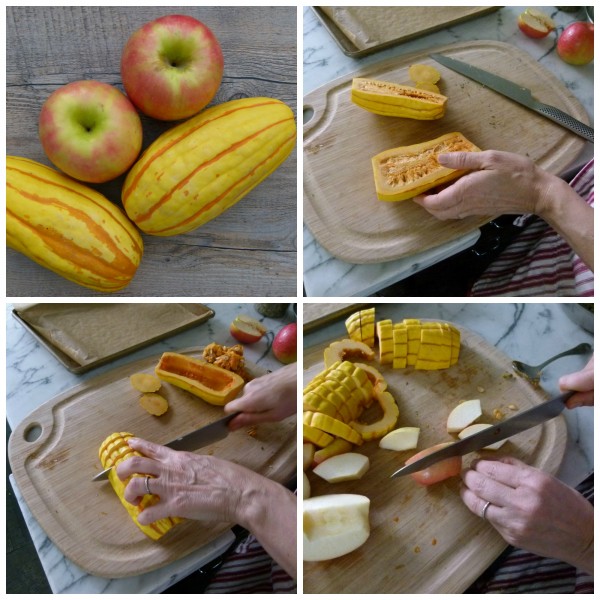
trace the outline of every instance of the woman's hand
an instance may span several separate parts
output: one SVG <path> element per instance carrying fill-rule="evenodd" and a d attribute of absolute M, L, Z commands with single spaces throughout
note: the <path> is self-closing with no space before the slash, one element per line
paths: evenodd
<path fill-rule="evenodd" d="M 144 457 L 133 457 L 119 464 L 116 471 L 119 478 L 125 480 L 136 472 L 153 476 L 149 481 L 150 492 L 160 497 L 159 503 L 144 509 L 138 517 L 139 524 L 146 525 L 164 517 L 181 517 L 239 524 L 253 533 L 267 551 L 292 577 L 296 578 L 296 497 L 283 486 L 257 473 L 237 464 L 211 456 L 176 451 L 139 438 L 131 438 L 128 442 L 130 447 L 142 453 Z M 124 496 L 129 503 L 138 504 L 142 496 L 147 493 L 144 477 L 132 477 L 125 489 Z"/>
<path fill-rule="evenodd" d="M 273 422 L 280 421 L 296 412 L 297 384 L 297 365 L 294 363 L 283 367 L 273 372 L 257 378 L 247 383 L 242 396 L 227 403 L 224 409 L 226 413 L 242 412 L 229 423 L 230 430 L 235 430 L 245 426 L 249 426 L 264 422 Z"/>
<path fill-rule="evenodd" d="M 462 474 L 463 484 L 461 491 L 462 501 L 474 513 L 480 517 L 487 501 L 491 503 L 486 512 L 486 518 L 509 544 L 542 556 L 556 558 L 593 574 L 593 506 L 576 491 L 553 477 L 514 458 L 506 457 L 496 460 L 478 460 Z"/>
<path fill-rule="evenodd" d="M 437 193 L 416 196 L 413 200 L 439 219 L 457 219 L 477 215 L 488 215 L 538 213 L 537 203 L 544 192 L 547 175 L 528 158 L 517 154 L 492 150 L 478 152 L 457 152 L 438 155 L 438 162 L 443 166 L 454 169 L 463 169 L 471 171 Z"/>
<path fill-rule="evenodd" d="M 565 405 L 569 408 L 574 408 L 582 406 L 593 406 L 594 402 L 594 374 L 593 367 L 594 361 L 592 357 L 585 367 L 580 371 L 562 376 L 559 380 L 559 387 L 561 391 L 574 391 L 575 393 L 569 399 Z"/>

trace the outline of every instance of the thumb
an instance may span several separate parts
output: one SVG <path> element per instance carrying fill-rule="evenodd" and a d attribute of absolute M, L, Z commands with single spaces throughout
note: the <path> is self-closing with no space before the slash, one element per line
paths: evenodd
<path fill-rule="evenodd" d="M 439 164 L 445 167 L 455 169 L 478 169 L 483 167 L 483 159 L 478 152 L 451 152 L 449 153 L 442 153 L 437 156 L 437 160 Z"/>

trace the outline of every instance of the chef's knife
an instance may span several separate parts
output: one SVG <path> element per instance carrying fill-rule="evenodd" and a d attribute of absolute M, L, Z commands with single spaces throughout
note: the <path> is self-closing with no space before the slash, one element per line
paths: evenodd
<path fill-rule="evenodd" d="M 566 401 L 572 396 L 573 392 L 567 392 L 512 417 L 498 424 L 485 429 L 480 432 L 449 445 L 418 460 L 400 469 L 390 476 L 395 477 L 406 475 L 420 471 L 444 459 L 457 456 L 462 456 L 470 452 L 478 450 L 538 425 L 557 416 L 564 410 Z"/>
<path fill-rule="evenodd" d="M 446 67 L 467 77 L 499 93 L 551 120 L 589 141 L 594 142 L 594 129 L 555 107 L 537 101 L 532 95 L 530 90 L 504 78 L 469 64 L 434 52 L 430 57 Z"/>
<path fill-rule="evenodd" d="M 229 433 L 228 424 L 239 412 L 230 414 L 190 433 L 169 442 L 164 445 L 172 449 L 180 451 L 192 451 L 207 446 L 220 440 L 226 437 Z M 99 481 L 107 479 L 110 471 L 113 467 L 109 467 L 93 477 L 92 481 Z"/>

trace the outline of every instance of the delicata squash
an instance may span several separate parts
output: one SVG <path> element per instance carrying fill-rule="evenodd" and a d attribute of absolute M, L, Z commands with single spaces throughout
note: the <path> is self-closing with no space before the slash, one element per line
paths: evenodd
<path fill-rule="evenodd" d="M 386 201 L 399 201 L 409 199 L 439 185 L 457 179 L 467 171 L 444 167 L 438 163 L 437 158 L 438 154 L 453 152 L 477 152 L 481 150 L 457 131 L 423 143 L 390 149 L 380 153 L 372 158 L 372 165 L 377 195 L 379 200 Z"/>

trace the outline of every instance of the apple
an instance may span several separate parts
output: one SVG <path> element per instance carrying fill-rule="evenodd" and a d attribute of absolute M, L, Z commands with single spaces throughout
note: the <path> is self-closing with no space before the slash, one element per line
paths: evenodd
<path fill-rule="evenodd" d="M 315 445 L 311 443 L 303 443 L 303 470 L 306 471 L 312 465 L 315 453 Z"/>
<path fill-rule="evenodd" d="M 39 118 L 39 135 L 42 146 L 50 161 L 66 174 L 83 182 L 100 183 L 114 179 L 129 169 L 139 155 L 142 144 L 142 126 L 138 113 L 126 96 L 113 86 L 99 81 L 86 80 L 68 83 L 52 93 L 43 104 Z"/>
<path fill-rule="evenodd" d="M 402 451 L 416 448 L 417 447 L 420 429 L 416 427 L 403 427 L 392 431 L 385 435 L 379 442 L 379 448 L 386 449 L 397 451 Z"/>
<path fill-rule="evenodd" d="M 289 364 L 295 362 L 297 358 L 297 327 L 296 323 L 292 323 L 283 327 L 276 335 L 273 341 L 272 347 L 273 353 L 278 360 L 284 364 Z"/>
<path fill-rule="evenodd" d="M 350 452 L 336 455 L 325 460 L 316 466 L 313 470 L 315 474 L 330 483 L 335 483 L 360 479 L 368 471 L 370 464 L 369 458 L 366 455 Z"/>
<path fill-rule="evenodd" d="M 188 118 L 200 111 L 213 99 L 221 83 L 223 72 L 223 56 L 219 42 L 211 30 L 197 19 L 183 15 L 168 15 L 147 23 L 131 35 L 124 48 L 121 59 L 121 75 L 124 87 L 131 101 L 145 114 L 156 119 L 169 121 Z"/>
<path fill-rule="evenodd" d="M 330 495 L 317 496 L 303 501 L 303 561 L 320 561 L 332 559 L 350 553 L 365 543 L 370 535 L 369 513 L 370 501 L 366 496 L 355 494 L 328 494 Z"/>
<path fill-rule="evenodd" d="M 307 473 L 303 473 L 303 499 L 306 499 L 310 498 L 311 493 L 311 489 L 310 482 L 306 474 Z"/>
<path fill-rule="evenodd" d="M 520 14 L 517 21 L 519 29 L 527 36 L 533 38 L 544 38 L 557 27 L 551 17 L 540 11 L 534 8 L 528 8 Z"/>
<path fill-rule="evenodd" d="M 473 435 L 492 426 L 491 424 L 483 424 L 479 423 L 470 425 L 463 430 L 458 434 L 459 439 L 463 439 L 471 435 Z M 504 439 L 484 447 L 483 449 L 488 450 L 497 450 L 508 440 Z"/>
<path fill-rule="evenodd" d="M 560 58 L 568 64 L 580 66 L 590 63 L 594 57 L 594 24 L 586 22 L 574 22 L 566 27 L 559 37 L 557 44 L 557 52 Z"/>
<path fill-rule="evenodd" d="M 472 423 L 483 414 L 482 413 L 480 400 L 475 399 L 462 402 L 455 407 L 450 413 L 447 420 L 447 431 L 450 433 L 459 432 Z"/>
<path fill-rule="evenodd" d="M 425 486 L 431 485 L 460 474 L 462 467 L 462 456 L 457 456 L 444 459 L 420 471 L 411 474 L 410 476 L 418 483 Z M 405 462 L 408 465 L 430 454 L 447 446 L 454 442 L 448 442 L 439 444 L 423 450 L 419 452 Z"/>
<path fill-rule="evenodd" d="M 245 315 L 238 315 L 230 325 L 230 333 L 234 338 L 242 343 L 249 344 L 254 343 L 261 339 L 266 332 L 266 328 L 257 320 Z"/>
<path fill-rule="evenodd" d="M 352 443 L 342 438 L 335 438 L 331 443 L 315 452 L 311 462 L 312 466 L 315 467 L 331 457 L 341 454 L 349 452 L 352 450 Z"/>

